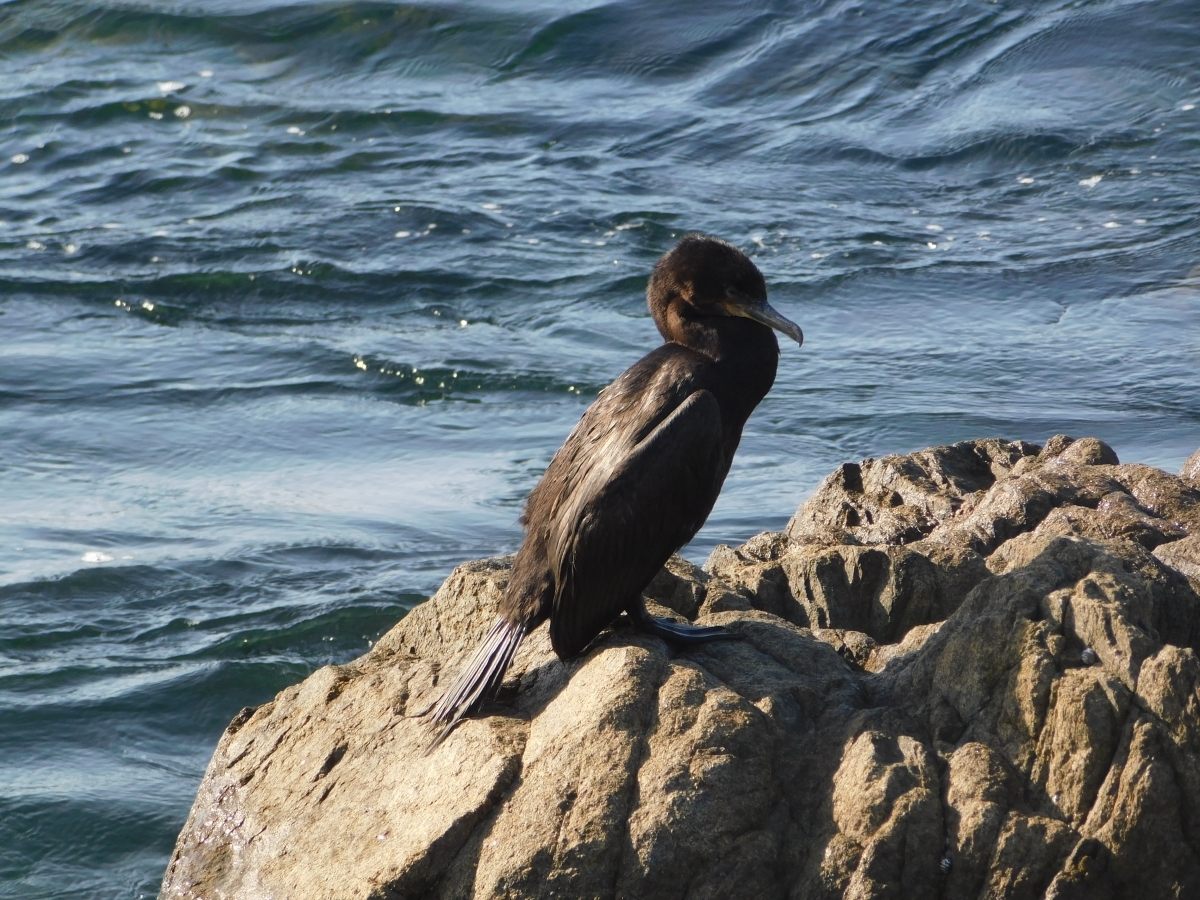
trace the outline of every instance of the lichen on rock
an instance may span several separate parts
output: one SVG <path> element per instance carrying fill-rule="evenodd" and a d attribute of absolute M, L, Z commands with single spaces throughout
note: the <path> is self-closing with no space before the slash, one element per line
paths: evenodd
<path fill-rule="evenodd" d="M 1141 465 L 1123 465 L 1103 441 L 1055 436 L 1044 447 L 1002 440 L 974 441 L 838 467 L 783 531 L 715 551 L 703 568 L 675 557 L 645 590 L 655 613 L 726 626 L 744 639 L 679 651 L 617 623 L 578 659 L 563 665 L 552 653 L 544 626 L 526 639 L 495 702 L 464 723 L 429 756 L 423 715 L 489 627 L 507 580 L 509 558 L 465 563 L 359 660 L 322 669 L 256 710 L 243 710 L 221 737 L 164 879 L 161 898 L 881 898 L 1200 897 L 1200 451 L 1178 477 Z"/>

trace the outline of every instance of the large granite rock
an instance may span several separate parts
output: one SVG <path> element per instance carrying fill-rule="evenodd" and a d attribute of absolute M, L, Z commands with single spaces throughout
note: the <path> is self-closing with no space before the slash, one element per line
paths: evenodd
<path fill-rule="evenodd" d="M 1041 448 L 1019 442 L 979 441 L 841 466 L 803 506 L 783 534 L 763 534 L 739 548 L 718 548 L 703 569 L 674 558 L 646 590 L 658 613 L 727 626 L 745 639 L 676 652 L 661 642 L 618 625 L 567 666 L 553 656 L 544 626 L 526 640 L 496 701 L 427 757 L 423 714 L 489 627 L 509 573 L 507 558 L 465 564 L 358 661 L 322 669 L 265 705 L 237 716 L 218 745 L 163 882 L 162 898 L 814 898 L 1182 898 L 1200 893 L 1200 483 L 1143 466 L 1125 465 L 1099 440 L 1057 437 Z"/>

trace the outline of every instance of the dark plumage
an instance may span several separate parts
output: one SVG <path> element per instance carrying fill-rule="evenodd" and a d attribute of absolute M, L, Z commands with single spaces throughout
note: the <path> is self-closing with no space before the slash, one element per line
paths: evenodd
<path fill-rule="evenodd" d="M 552 460 L 543 478 L 530 494 L 521 521 L 527 533 L 515 561 L 496 625 L 434 709 L 435 745 L 499 684 L 523 636 L 549 618 L 552 647 L 562 660 L 576 656 L 623 611 L 637 626 L 675 642 L 686 643 L 736 636 L 724 629 L 677 625 L 654 619 L 646 611 L 640 594 L 671 554 L 690 541 L 710 514 L 730 466 L 746 420 L 774 383 L 779 349 L 772 327 L 802 343 L 802 331 L 767 305 L 765 280 L 750 259 L 730 244 L 711 237 L 689 234 L 657 262 L 647 289 L 648 306 L 665 343 L 638 361 L 600 394 Z"/>

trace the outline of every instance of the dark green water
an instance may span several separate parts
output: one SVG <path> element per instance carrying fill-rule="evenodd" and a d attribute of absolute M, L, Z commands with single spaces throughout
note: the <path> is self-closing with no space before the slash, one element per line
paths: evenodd
<path fill-rule="evenodd" d="M 1102 436 L 1123 458 L 1176 469 L 1200 440 L 1200 248 L 1200 8 L 1192 2 L 398 3 L 97 2 L 0 2 L 0 898 L 133 898 L 153 895 L 212 748 L 229 718 L 326 663 L 354 658 L 463 560 L 513 550 L 520 501 L 596 391 L 657 342 L 641 296 L 651 263 L 686 229 L 710 231 L 742 245 L 764 270 L 775 306 L 805 327 L 804 349 L 785 347 L 776 388 L 752 419 L 720 503 L 689 555 L 781 525 L 827 471 L 843 460 L 993 434 L 1039 441 L 1058 431 Z"/>

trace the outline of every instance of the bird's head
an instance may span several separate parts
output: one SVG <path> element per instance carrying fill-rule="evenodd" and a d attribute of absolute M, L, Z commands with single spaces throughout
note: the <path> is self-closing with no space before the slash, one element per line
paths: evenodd
<path fill-rule="evenodd" d="M 800 327 L 780 314 L 768 303 L 765 281 L 760 271 L 742 251 L 727 242 L 714 237 L 694 233 L 686 235 L 658 261 L 651 276 L 647 291 L 648 306 L 659 330 L 667 340 L 676 340 L 679 323 L 686 320 L 737 317 L 747 319 L 776 330 L 802 345 L 803 335 Z"/>

